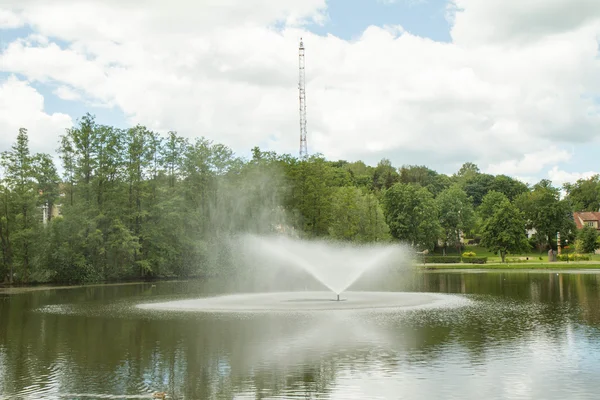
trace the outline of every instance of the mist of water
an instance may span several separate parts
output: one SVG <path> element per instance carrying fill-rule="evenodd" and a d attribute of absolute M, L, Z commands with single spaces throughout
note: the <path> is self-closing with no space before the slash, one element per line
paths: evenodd
<path fill-rule="evenodd" d="M 306 240 L 280 235 L 261 236 L 257 235 L 245 235 L 240 239 L 244 244 L 246 261 L 258 263 L 276 260 L 280 264 L 303 269 L 336 294 L 341 294 L 367 271 L 392 263 L 400 264 L 408 259 L 408 251 L 404 246 L 388 244 L 377 244 L 361 245 L 328 241 Z"/>

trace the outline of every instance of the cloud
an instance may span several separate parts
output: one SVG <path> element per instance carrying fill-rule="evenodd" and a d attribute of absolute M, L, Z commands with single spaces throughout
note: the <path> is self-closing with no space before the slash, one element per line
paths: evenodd
<path fill-rule="evenodd" d="M 498 43 L 509 43 L 534 41 L 575 31 L 586 25 L 597 25 L 600 18 L 600 2 L 593 0 L 488 0 L 484 1 L 476 0 L 451 0 L 449 6 L 454 24 L 451 34 L 454 42 L 464 45 L 486 45 Z"/>
<path fill-rule="evenodd" d="M 23 25 L 23 21 L 19 17 L 18 15 L 13 12 L 6 10 L 0 9 L 0 29 L 12 29 L 20 27 Z"/>
<path fill-rule="evenodd" d="M 590 171 L 581 173 L 577 172 L 567 172 L 559 169 L 558 166 L 554 166 L 548 173 L 548 178 L 552 181 L 555 186 L 561 186 L 567 183 L 574 183 L 580 179 L 588 179 L 595 175 L 600 174 L 599 172 Z"/>
<path fill-rule="evenodd" d="M 520 159 L 512 159 L 489 165 L 486 169 L 486 173 L 497 174 L 507 174 L 511 175 L 528 174 L 536 174 L 543 170 L 545 166 L 567 161 L 571 159 L 572 154 L 564 150 L 558 149 L 555 145 L 541 150 L 524 154 Z"/>
<path fill-rule="evenodd" d="M 327 12 L 325 0 L 287 0 L 179 2 L 177 6 L 157 0 L 147 1 L 142 9 L 132 0 L 92 0 L 82 3 L 59 0 L 50 5 L 40 0 L 5 0 L 7 10 L 31 26 L 38 36 L 13 41 L 0 56 L 0 70 L 21 74 L 31 81 L 53 84 L 64 97 L 68 88 L 90 101 L 120 108 L 132 123 L 141 123 L 159 131 L 176 130 L 188 137 L 203 135 L 245 153 L 254 145 L 296 154 L 298 145 L 298 40 L 303 37 L 306 48 L 308 143 L 310 153 L 321 152 L 330 158 L 363 159 L 373 162 L 386 155 L 395 165 L 418 162 L 442 169 L 455 168 L 467 159 L 478 163 L 483 170 L 527 176 L 539 173 L 545 168 L 570 157 L 562 148 L 567 143 L 590 143 L 600 128 L 600 111 L 594 99 L 600 91 L 600 70 L 597 39 L 600 29 L 596 0 L 555 0 L 540 2 L 454 0 L 453 43 L 440 43 L 405 32 L 399 27 L 370 27 L 350 42 L 331 35 L 318 36 L 307 31 L 305 21 L 322 21 Z M 565 12 L 565 21 L 541 18 Z"/>
<path fill-rule="evenodd" d="M 80 100 L 81 96 L 75 91 L 67 86 L 58 86 L 53 92 L 55 95 L 61 99 L 69 101 L 73 101 Z"/>
<path fill-rule="evenodd" d="M 0 150 L 7 150 L 14 144 L 19 128 L 24 127 L 28 129 L 30 150 L 34 152 L 44 152 L 53 154 L 58 146 L 58 136 L 63 133 L 65 129 L 71 127 L 73 122 L 68 115 L 60 113 L 47 114 L 44 110 L 44 97 L 25 81 L 20 80 L 13 76 L 11 76 L 0 84 L 0 133 Z"/>

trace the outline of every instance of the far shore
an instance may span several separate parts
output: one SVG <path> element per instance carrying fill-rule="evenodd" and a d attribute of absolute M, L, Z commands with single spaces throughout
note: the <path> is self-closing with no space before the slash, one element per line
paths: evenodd
<path fill-rule="evenodd" d="M 450 264 L 439 263 L 425 264 L 414 264 L 417 271 L 426 272 L 434 271 L 443 272 L 467 272 L 471 271 L 482 272 L 498 270 L 544 271 L 545 270 L 573 272 L 577 272 L 577 270 L 587 270 L 589 273 L 597 269 L 600 274 L 600 262 L 596 261 L 584 261 L 580 262 L 527 263 L 497 263 L 475 264 L 462 263 Z M 153 285 L 162 282 L 183 282 L 201 279 L 201 277 L 192 277 L 185 279 L 159 279 L 151 281 L 102 282 L 86 284 L 75 284 L 71 285 L 65 284 L 38 283 L 30 284 L 0 284 L 0 295 L 7 295 L 25 293 L 34 291 L 72 289 L 86 287 L 114 286 L 148 284 L 146 285 Z"/>
<path fill-rule="evenodd" d="M 60 284 L 44 283 L 22 284 L 0 284 L 0 294 L 17 294 L 35 291 L 48 290 L 55 290 L 70 289 L 86 287 L 114 286 L 135 285 L 143 284 L 154 285 L 160 282 L 180 282 L 196 280 L 201 278 L 189 278 L 187 279 L 161 279 L 150 281 L 142 281 L 144 280 L 136 281 L 114 282 L 102 282 L 86 284 Z"/>
<path fill-rule="evenodd" d="M 571 269 L 596 269 L 600 270 L 600 263 L 596 261 L 590 261 L 570 262 L 563 261 L 559 262 L 537 263 L 532 262 L 516 263 L 497 263 L 475 264 L 460 263 L 450 264 L 437 263 L 427 264 L 417 264 L 418 268 L 422 270 L 495 270 L 500 269 L 523 270 L 555 270 L 560 269 L 564 270 Z"/>

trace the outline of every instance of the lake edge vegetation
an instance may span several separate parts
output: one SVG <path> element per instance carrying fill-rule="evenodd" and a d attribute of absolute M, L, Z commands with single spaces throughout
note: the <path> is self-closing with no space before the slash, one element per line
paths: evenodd
<path fill-rule="evenodd" d="M 62 135 L 57 145 L 58 167 L 52 154 L 31 154 L 27 129 L 20 129 L 15 144 L 0 155 L 0 283 L 85 283 L 136 279 L 181 278 L 231 273 L 235 268 L 229 237 L 242 233 L 293 234 L 303 238 L 365 243 L 378 242 L 403 242 L 413 247 L 415 252 L 427 251 L 432 256 L 460 255 L 473 244 L 492 252 L 505 262 L 510 255 L 535 253 L 540 260 L 550 248 L 556 249 L 558 232 L 565 250 L 576 259 L 575 254 L 590 254 L 600 247 L 597 228 L 576 229 L 573 211 L 600 211 L 600 176 L 596 176 L 564 185 L 565 196 L 547 179 L 530 186 L 509 176 L 482 173 L 475 164 L 467 162 L 452 177 L 418 165 L 393 166 L 387 158 L 370 167 L 361 161 L 328 161 L 319 154 L 303 159 L 253 148 L 251 159 L 238 158 L 230 148 L 203 138 L 185 139 L 173 131 L 164 136 L 138 125 L 124 130 L 100 124 L 88 113 Z"/>

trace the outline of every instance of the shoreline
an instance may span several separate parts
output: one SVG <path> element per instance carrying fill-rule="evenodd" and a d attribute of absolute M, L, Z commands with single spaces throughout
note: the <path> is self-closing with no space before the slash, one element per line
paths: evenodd
<path fill-rule="evenodd" d="M 583 262 L 573 262 L 531 263 L 501 263 L 471 264 L 460 263 L 452 264 L 418 264 L 417 268 L 422 271 L 433 270 L 511 270 L 557 270 L 561 269 L 566 270 L 600 270 L 600 262 L 594 261 L 587 261 Z"/>
<path fill-rule="evenodd" d="M 0 285 L 0 295 L 6 294 L 6 295 L 23 293 L 46 290 L 58 290 L 93 287 L 119 286 L 144 284 L 153 285 L 160 282 L 186 282 L 204 279 L 202 278 L 189 278 L 187 279 L 167 279 L 145 280 L 114 282 L 101 282 L 86 284 L 75 284 L 71 285 L 67 284 L 38 283 L 30 284 L 13 284 L 15 285 L 3 284 Z"/>
<path fill-rule="evenodd" d="M 596 273 L 600 273 L 600 262 L 594 261 L 582 262 L 525 263 L 505 264 L 499 263 L 477 264 L 465 264 L 461 263 L 453 264 L 415 264 L 414 268 L 416 272 L 474 272 L 482 273 L 502 270 L 507 271 L 512 271 L 533 272 L 540 271 Z M 187 282 L 205 279 L 207 277 L 192 277 L 185 279 L 167 279 L 145 280 L 114 282 L 102 282 L 86 284 L 57 284 L 45 283 L 23 284 L 10 285 L 6 284 L 0 284 L 0 295 L 8 295 L 26 293 L 35 291 L 72 289 L 88 287 L 97 287 L 135 285 L 143 284 L 154 285 L 160 282 Z"/>

